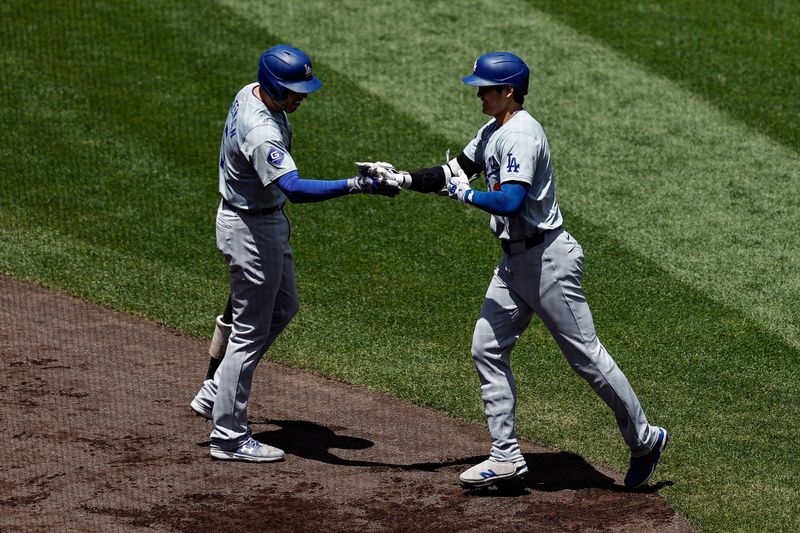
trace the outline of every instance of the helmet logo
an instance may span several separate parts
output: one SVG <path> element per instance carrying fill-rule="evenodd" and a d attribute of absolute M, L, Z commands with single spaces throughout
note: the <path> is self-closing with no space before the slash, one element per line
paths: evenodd
<path fill-rule="evenodd" d="M 473 67 L 473 72 L 477 71 L 478 60 L 479 58 L 475 60 Z"/>
<path fill-rule="evenodd" d="M 310 65 L 308 64 L 304 64 L 305 70 L 305 77 L 308 79 L 312 77 L 312 69 Z"/>

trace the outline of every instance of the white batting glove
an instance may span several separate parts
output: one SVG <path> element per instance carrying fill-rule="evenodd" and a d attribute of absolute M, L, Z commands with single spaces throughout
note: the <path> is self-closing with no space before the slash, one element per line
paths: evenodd
<path fill-rule="evenodd" d="M 462 171 L 450 178 L 447 185 L 447 193 L 449 197 L 464 204 L 470 203 L 474 190 L 470 188 L 470 182 L 468 177 Z"/>
<path fill-rule="evenodd" d="M 409 189 L 412 184 L 412 179 L 410 173 L 403 171 L 394 171 L 387 169 L 378 169 L 377 171 L 378 175 L 384 179 L 392 181 L 398 184 L 398 186 L 404 189 Z"/>
<path fill-rule="evenodd" d="M 396 196 L 400 192 L 401 188 L 397 182 L 389 179 L 372 177 L 368 175 L 361 174 L 348 180 L 348 187 L 351 194 L 355 194 L 359 193 L 366 194 L 375 194 L 392 197 Z"/>
<path fill-rule="evenodd" d="M 410 174 L 405 171 L 400 171 L 395 168 L 393 164 L 386 162 L 379 161 L 377 162 L 355 162 L 356 167 L 359 169 L 360 174 L 368 175 L 396 182 L 401 188 L 407 189 L 411 187 L 412 180 Z"/>
<path fill-rule="evenodd" d="M 383 169 L 393 171 L 397 171 L 393 164 L 386 162 L 379 161 L 375 162 L 355 162 L 355 164 L 361 174 L 364 174 L 376 176 L 378 169 Z"/>

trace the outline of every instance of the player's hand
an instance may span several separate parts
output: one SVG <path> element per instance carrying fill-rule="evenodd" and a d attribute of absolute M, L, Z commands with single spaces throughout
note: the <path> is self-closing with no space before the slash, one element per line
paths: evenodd
<path fill-rule="evenodd" d="M 379 170 L 385 170 L 397 172 L 397 170 L 392 163 L 378 161 L 376 162 L 355 162 L 355 164 L 358 169 L 360 174 L 369 175 L 379 177 Z"/>
<path fill-rule="evenodd" d="M 412 181 L 410 174 L 405 171 L 398 171 L 393 164 L 386 162 L 379 161 L 377 162 L 355 162 L 356 167 L 359 169 L 359 173 L 396 182 L 401 188 L 410 189 Z"/>
<path fill-rule="evenodd" d="M 396 196 L 400 192 L 401 188 L 397 182 L 393 180 L 362 174 L 360 174 L 348 180 L 348 186 L 351 194 L 355 194 L 359 193 L 366 194 L 375 194 L 392 197 Z"/>
<path fill-rule="evenodd" d="M 450 178 L 447 185 L 447 193 L 449 197 L 462 203 L 468 203 L 474 191 L 470 187 L 470 182 L 468 177 L 462 172 Z"/>
<path fill-rule="evenodd" d="M 383 177 L 375 178 L 371 177 L 372 181 L 371 186 L 371 194 L 377 194 L 385 196 L 394 197 L 398 195 L 402 189 L 399 183 L 395 180 L 388 177 Z"/>

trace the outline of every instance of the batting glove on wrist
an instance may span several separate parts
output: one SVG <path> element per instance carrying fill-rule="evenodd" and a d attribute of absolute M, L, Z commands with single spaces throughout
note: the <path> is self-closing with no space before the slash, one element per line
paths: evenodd
<path fill-rule="evenodd" d="M 474 190 L 470 188 L 469 180 L 464 173 L 459 174 L 451 177 L 448 182 L 447 189 L 447 193 L 449 197 L 464 204 L 470 203 Z"/>

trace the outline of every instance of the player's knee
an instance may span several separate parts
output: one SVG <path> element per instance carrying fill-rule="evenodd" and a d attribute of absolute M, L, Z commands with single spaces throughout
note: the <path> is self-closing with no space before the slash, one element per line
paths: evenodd
<path fill-rule="evenodd" d="M 473 359 L 477 362 L 481 361 L 498 359 L 502 358 L 503 354 L 510 350 L 513 345 L 513 340 L 509 339 L 508 342 L 502 342 L 498 339 L 496 334 L 489 322 L 483 319 L 479 319 L 475 327 L 473 334 L 471 351 Z"/>
<path fill-rule="evenodd" d="M 473 343 L 477 340 L 475 339 L 494 337 L 494 333 L 491 325 L 488 320 L 483 317 L 479 317 L 475 324 L 473 332 Z"/>
<path fill-rule="evenodd" d="M 591 383 L 599 375 L 607 375 L 614 371 L 616 365 L 613 360 L 603 350 L 592 350 L 569 355 L 567 359 L 570 366 L 576 373 Z"/>
<path fill-rule="evenodd" d="M 484 358 L 488 347 L 488 340 L 489 338 L 480 326 L 480 322 L 476 327 L 473 335 L 471 349 L 472 359 L 479 360 Z"/>
<path fill-rule="evenodd" d="M 500 358 L 502 354 L 498 349 L 497 343 L 488 339 L 485 337 L 474 337 L 471 349 L 472 357 L 476 363 L 481 364 L 481 362 Z"/>

